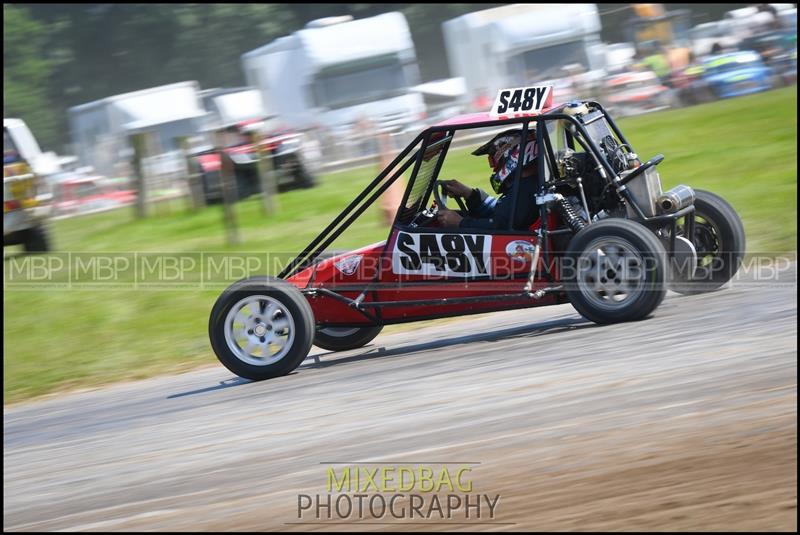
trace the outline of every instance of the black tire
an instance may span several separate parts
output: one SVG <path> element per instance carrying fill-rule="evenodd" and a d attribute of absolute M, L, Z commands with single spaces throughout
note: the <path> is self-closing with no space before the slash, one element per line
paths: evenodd
<path fill-rule="evenodd" d="M 236 201 L 242 200 L 254 195 L 261 193 L 261 184 L 256 165 L 249 165 L 247 166 L 239 166 L 235 167 Z"/>
<path fill-rule="evenodd" d="M 203 193 L 205 198 L 206 204 L 210 205 L 213 204 L 222 203 L 223 199 L 221 187 L 221 178 L 220 173 L 216 171 L 205 173 L 202 174 Z"/>
<path fill-rule="evenodd" d="M 366 327 L 344 328 L 333 327 L 317 329 L 314 339 L 314 345 L 330 351 L 342 351 L 352 349 L 360 348 L 372 341 L 382 330 L 384 326 L 376 326 L 372 327 Z"/>
<path fill-rule="evenodd" d="M 29 229 L 25 232 L 24 245 L 25 251 L 29 253 L 41 253 L 50 251 L 50 242 L 47 230 L 44 225 L 40 225 L 40 226 Z"/>
<path fill-rule="evenodd" d="M 224 203 L 224 196 L 222 178 L 220 172 L 214 171 L 202 174 L 205 199 L 207 204 L 220 204 Z M 255 192 L 251 177 L 241 174 L 237 172 L 234 176 L 234 186 L 232 190 L 232 202 L 237 202 L 250 196 Z"/>
<path fill-rule="evenodd" d="M 297 368 L 308 355 L 314 338 L 315 328 L 313 313 L 308 301 L 294 286 L 280 279 L 265 276 L 241 280 L 231 285 L 220 295 L 212 309 L 209 321 L 209 336 L 213 350 L 220 361 L 227 369 L 242 377 L 253 380 L 263 380 L 285 375 Z M 280 305 L 273 317 L 264 321 L 272 331 L 272 321 L 286 321 L 288 316 L 289 330 L 294 329 L 294 335 L 287 335 L 285 354 L 280 355 L 285 349 L 278 350 L 274 356 L 278 358 L 273 362 L 258 363 L 259 358 L 264 361 L 264 357 L 256 357 L 240 346 L 234 337 L 230 345 L 226 336 L 226 320 L 230 321 L 230 330 L 233 330 L 234 321 L 229 315 L 234 307 L 240 307 L 242 301 L 255 296 L 267 297 Z M 239 353 L 234 352 L 232 344 L 237 346 Z M 266 309 L 254 315 L 266 314 Z M 248 318 L 253 318 L 253 309 L 249 309 L 251 314 Z M 248 336 L 253 335 L 253 331 L 248 331 Z M 256 318 L 262 326 L 260 317 Z M 262 303 L 270 303 L 264 299 Z M 269 351 L 268 345 L 264 351 Z"/>
<path fill-rule="evenodd" d="M 741 219 L 733 207 L 721 197 L 709 191 L 697 189 L 695 203 L 695 228 L 692 240 L 698 255 L 698 267 L 694 277 L 690 281 L 676 282 L 670 285 L 670 289 L 685 295 L 697 294 L 716 290 L 730 280 L 738 270 L 744 258 L 746 242 L 744 228 Z"/>
<path fill-rule="evenodd" d="M 314 177 L 307 170 L 301 161 L 298 161 L 296 168 L 294 172 L 294 182 L 296 187 L 306 189 L 314 187 L 316 182 Z"/>
<path fill-rule="evenodd" d="M 562 275 L 568 299 L 580 314 L 595 323 L 604 324 L 638 320 L 646 317 L 656 309 L 663 299 L 666 292 L 665 284 L 667 255 L 663 245 L 651 231 L 639 223 L 621 218 L 614 218 L 593 223 L 576 234 L 570 241 L 566 249 Z M 601 250 L 605 253 L 594 258 L 594 252 Z M 635 284 L 621 284 L 635 279 Z M 615 301 L 620 294 L 624 296 Z M 627 293 L 622 288 L 630 289 Z"/>

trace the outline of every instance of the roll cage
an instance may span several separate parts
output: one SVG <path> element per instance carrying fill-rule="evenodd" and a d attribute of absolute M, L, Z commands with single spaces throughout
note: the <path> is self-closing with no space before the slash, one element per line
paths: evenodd
<path fill-rule="evenodd" d="M 561 286 L 552 286 L 532 293 L 541 246 L 545 269 L 544 276 L 551 282 L 557 279 L 551 271 L 549 237 L 573 232 L 569 227 L 550 228 L 547 215 L 554 198 L 552 193 L 563 181 L 559 180 L 557 161 L 548 126 L 563 120 L 565 140 L 569 149 L 578 147 L 590 155 L 600 176 L 633 210 L 636 216 L 630 218 L 655 230 L 671 224 L 673 247 L 679 218 L 685 217 L 686 235 L 692 236 L 694 207 L 690 206 L 672 214 L 648 216 L 626 186 L 634 178 L 663 161 L 663 155 L 657 155 L 633 171 L 620 176 L 591 132 L 594 123 L 604 119 L 622 146 L 631 147 L 621 130 L 598 102 L 586 101 L 590 112 L 579 117 L 565 112 L 566 104 L 558 105 L 539 114 L 505 118 L 491 118 L 487 115 L 463 116 L 425 129 L 376 177 L 365 188 L 337 217 L 282 270 L 278 277 L 286 279 L 313 265 L 318 256 L 329 246 L 408 169 L 412 168 L 410 178 L 380 256 L 384 260 L 392 232 L 397 228 L 407 228 L 410 218 L 424 208 L 433 191 L 437 177 L 456 131 L 484 128 L 521 125 L 521 154 L 528 142 L 537 142 L 542 157 L 538 158 L 538 183 L 536 187 L 536 207 L 539 223 L 538 228 L 525 231 L 512 230 L 522 167 L 518 166 L 512 185 L 512 211 L 507 231 L 520 235 L 528 234 L 538 238 L 529 280 L 521 294 L 464 297 L 464 302 L 507 298 L 518 299 L 522 296 L 538 298 L 547 292 L 562 290 Z M 365 285 L 360 297 L 354 300 L 327 289 L 315 288 L 311 285 L 301 291 L 308 293 L 318 292 L 354 306 L 371 319 L 377 319 L 360 307 L 379 308 L 383 306 L 393 306 L 441 303 L 442 299 L 420 301 L 361 303 L 375 280 Z M 535 141 L 526 141 L 532 124 L 536 131 Z M 450 298 L 447 303 L 458 302 Z"/>

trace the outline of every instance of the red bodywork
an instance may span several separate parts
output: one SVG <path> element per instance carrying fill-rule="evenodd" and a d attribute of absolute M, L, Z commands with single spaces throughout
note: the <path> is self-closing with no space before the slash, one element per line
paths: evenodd
<path fill-rule="evenodd" d="M 669 89 L 662 85 L 656 75 L 650 71 L 634 71 L 618 75 L 610 79 L 607 83 L 610 93 L 608 100 L 614 104 L 638 104 L 647 103 L 664 94 Z"/>
<path fill-rule="evenodd" d="M 536 243 L 536 237 L 530 234 L 489 234 L 471 233 L 465 229 L 454 229 L 451 234 L 434 228 L 407 229 L 393 228 L 387 247 L 381 242 L 322 261 L 290 277 L 288 281 L 299 288 L 326 288 L 354 300 L 370 282 L 378 280 L 365 295 L 364 303 L 375 302 L 420 300 L 520 293 L 530 272 L 532 258 L 530 252 L 521 242 L 532 245 Z M 413 234 L 431 236 L 447 237 L 452 235 L 471 236 L 477 241 L 482 236 L 485 244 L 486 274 L 484 278 L 466 278 L 449 275 L 413 274 L 398 273 L 397 267 L 403 255 L 396 246 L 399 234 Z M 394 306 L 380 309 L 380 318 L 388 323 L 546 305 L 561 302 L 555 293 L 538 300 L 525 297 L 472 303 Z M 368 325 L 373 323 L 363 314 L 346 303 L 330 296 L 317 293 L 307 296 L 313 310 L 316 323 L 326 325 Z M 353 274 L 347 274 L 346 260 L 361 257 Z M 554 214 L 550 214 L 549 227 L 553 228 L 561 221 Z M 536 280 L 533 291 L 553 284 Z M 538 272 L 544 272 L 544 259 L 540 255 Z M 535 230 L 539 225 L 538 220 L 530 229 Z"/>
<path fill-rule="evenodd" d="M 447 299 L 508 294 L 515 296 L 467 303 L 401 304 L 377 308 L 365 307 L 383 323 L 392 323 L 548 305 L 565 302 L 562 294 L 552 293 L 538 299 L 520 295 L 530 275 L 532 258 L 531 251 L 538 238 L 533 233 L 541 226 L 538 218 L 527 232 L 492 232 L 456 228 L 451 230 L 433 227 L 393 227 L 387 243 L 383 241 L 321 261 L 286 279 L 301 290 L 328 289 L 350 299 L 356 299 L 368 287 L 361 303 Z M 313 310 L 316 324 L 326 326 L 372 325 L 376 322 L 346 302 L 321 292 L 308 292 L 306 296 Z M 458 274 L 448 270 L 440 275 L 433 264 L 422 262 L 425 273 L 403 272 L 402 265 L 404 255 L 398 240 L 417 245 L 417 250 L 440 255 L 438 262 L 459 264 L 463 253 L 471 264 L 473 274 Z M 445 126 L 487 122 L 498 119 L 487 113 L 474 113 L 455 117 L 436 125 Z M 553 285 L 558 280 L 544 281 L 537 275 L 531 292 Z M 548 216 L 548 229 L 561 227 L 561 218 L 551 212 Z M 471 245 L 480 244 L 480 254 L 472 254 L 468 246 L 458 246 L 468 240 Z M 537 272 L 545 273 L 545 257 L 540 255 Z M 538 113 L 545 113 L 557 107 L 553 106 Z M 553 250 L 550 244 L 541 249 Z M 550 265 L 552 274 L 559 271 Z"/>
<path fill-rule="evenodd" d="M 111 185 L 103 184 L 94 177 L 83 177 L 62 181 L 59 186 L 58 200 L 53 204 L 57 213 L 64 214 L 88 210 L 103 209 L 132 204 L 136 201 L 136 191 L 131 189 L 114 189 Z"/>
<path fill-rule="evenodd" d="M 258 143 L 253 143 L 244 141 L 240 144 L 224 148 L 225 152 L 232 155 L 241 154 L 254 154 L 258 152 L 259 148 L 269 152 L 273 151 L 279 147 L 285 141 L 296 138 L 298 134 L 288 131 L 280 131 L 264 138 Z M 201 168 L 204 173 L 220 171 L 220 160 L 219 153 L 214 152 L 200 154 L 195 157 Z M 243 121 L 236 126 L 240 130 L 249 124 L 256 121 Z M 242 135 L 244 139 L 244 133 Z"/>

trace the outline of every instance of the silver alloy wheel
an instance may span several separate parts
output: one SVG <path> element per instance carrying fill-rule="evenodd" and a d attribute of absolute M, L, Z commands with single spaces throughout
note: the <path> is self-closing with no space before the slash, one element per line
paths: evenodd
<path fill-rule="evenodd" d="M 224 331 L 226 344 L 236 357 L 248 364 L 262 366 L 273 364 L 282 359 L 291 349 L 295 336 L 295 325 L 290 312 L 280 301 L 266 295 L 251 295 L 240 300 L 231 308 L 226 317 Z"/>
<path fill-rule="evenodd" d="M 579 290 L 597 307 L 608 310 L 615 310 L 627 305 L 638 297 L 645 288 L 647 273 L 644 260 L 636 248 L 629 241 L 616 237 L 603 237 L 592 241 L 581 255 L 579 260 L 577 281 Z"/>
<path fill-rule="evenodd" d="M 319 332 L 328 336 L 335 337 L 343 337 L 350 336 L 358 332 L 359 328 L 355 327 L 351 328 L 341 327 L 338 328 L 334 327 L 319 328 Z"/>

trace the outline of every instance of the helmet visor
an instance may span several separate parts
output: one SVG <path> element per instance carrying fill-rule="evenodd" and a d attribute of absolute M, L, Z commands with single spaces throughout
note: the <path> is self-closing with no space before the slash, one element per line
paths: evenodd
<path fill-rule="evenodd" d="M 494 158 L 496 165 L 493 166 L 494 172 L 490 178 L 490 183 L 495 193 L 501 193 L 504 184 L 517 170 L 519 158 L 519 144 L 508 149 L 499 157 L 490 158 L 490 164 Z M 538 148 L 535 140 L 531 139 L 526 143 L 523 164 L 523 169 L 527 169 L 536 164 L 536 159 L 538 155 Z"/>

